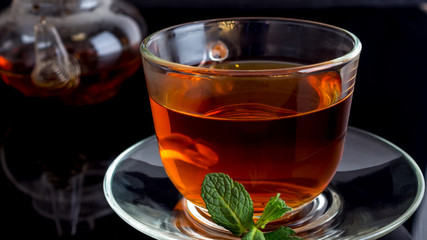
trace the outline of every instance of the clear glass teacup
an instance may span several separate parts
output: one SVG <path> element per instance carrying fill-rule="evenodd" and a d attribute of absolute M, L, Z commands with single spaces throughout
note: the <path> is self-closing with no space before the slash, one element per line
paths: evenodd
<path fill-rule="evenodd" d="M 201 21 L 175 26 L 156 32 L 145 39 L 141 47 L 144 68 L 161 159 L 169 178 L 186 199 L 200 208 L 204 208 L 204 203 L 200 195 L 201 185 L 205 175 L 212 172 L 226 173 L 233 179 L 243 184 L 254 202 L 255 213 L 260 213 L 270 198 L 278 193 L 287 204 L 295 210 L 301 209 L 325 190 L 334 175 L 342 155 L 361 45 L 357 37 L 344 29 L 325 24 L 303 20 L 276 18 L 233 18 Z"/>

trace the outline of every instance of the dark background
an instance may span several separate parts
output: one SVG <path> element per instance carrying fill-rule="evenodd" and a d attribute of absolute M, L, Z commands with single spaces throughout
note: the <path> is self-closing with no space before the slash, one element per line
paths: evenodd
<path fill-rule="evenodd" d="M 190 0 L 180 1 L 156 0 L 144 1 L 132 0 L 147 22 L 149 33 L 171 25 L 196 20 L 225 17 L 252 16 L 291 17 L 319 21 L 339 26 L 352 32 L 359 37 L 363 45 L 349 125 L 372 132 L 394 143 L 412 156 L 424 172 L 426 164 L 427 106 L 426 92 L 427 83 L 427 13 L 423 11 L 421 1 L 371 1 L 367 0 L 357 1 L 291 1 L 264 0 L 260 1 L 194 1 Z M 85 154 L 108 162 L 132 144 L 152 134 L 153 130 L 143 74 L 141 68 L 134 76 L 126 81 L 118 96 L 111 100 L 94 106 L 78 108 L 64 108 L 60 106 L 47 105 L 41 101 L 25 98 L 2 82 L 0 84 L 0 141 L 5 141 L 12 131 L 16 139 L 30 145 L 32 141 L 36 142 L 41 138 L 53 138 L 70 135 L 64 142 L 58 143 L 52 140 L 52 144 L 60 146 L 52 154 L 62 154 L 76 145 L 87 150 Z M 3 222 L 1 229 L 3 235 L 12 234 L 13 238 L 33 237 L 43 239 L 59 239 L 54 222 L 35 211 L 30 196 L 23 192 L 7 178 L 4 172 L 0 170 L 0 211 Z M 77 236 L 62 238 L 81 239 L 103 238 L 108 239 L 145 239 L 143 235 L 129 226 L 112 212 L 94 220 L 93 225 L 85 223 L 79 225 Z M 58 112 L 58 117 L 51 121 L 63 121 L 65 125 L 72 125 L 67 130 L 59 129 L 51 135 L 45 136 L 42 128 L 50 125 L 39 115 L 51 114 L 52 109 Z M 415 220 L 411 218 L 395 235 L 389 235 L 389 239 L 410 239 L 404 230 L 411 232 Z M 26 165 L 21 165 L 23 175 L 31 170 Z M 8 6 L 10 2 L 1 0 L 0 9 Z M 23 154 L 29 149 L 19 149 Z"/>

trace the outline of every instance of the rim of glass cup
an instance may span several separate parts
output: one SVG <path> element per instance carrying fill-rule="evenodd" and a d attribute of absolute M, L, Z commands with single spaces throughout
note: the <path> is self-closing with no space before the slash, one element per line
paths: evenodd
<path fill-rule="evenodd" d="M 320 22 L 308 20 L 292 18 L 268 17 L 237 17 L 233 18 L 221 18 L 204 20 L 189 22 L 171 26 L 157 31 L 146 37 L 141 44 L 140 49 L 142 56 L 151 62 L 181 72 L 189 72 L 206 75 L 258 75 L 269 75 L 272 73 L 276 75 L 294 73 L 309 73 L 331 68 L 348 62 L 356 58 L 361 53 L 362 44 L 356 35 L 345 29 L 332 25 Z M 161 33 L 185 26 L 218 22 L 233 21 L 243 21 L 241 20 L 276 21 L 302 23 L 329 28 L 329 29 L 346 34 L 353 40 L 353 48 L 347 53 L 341 56 L 329 60 L 316 63 L 284 68 L 250 70 L 232 69 L 214 69 L 206 67 L 187 65 L 166 60 L 155 55 L 148 50 L 148 44 L 153 40 Z"/>

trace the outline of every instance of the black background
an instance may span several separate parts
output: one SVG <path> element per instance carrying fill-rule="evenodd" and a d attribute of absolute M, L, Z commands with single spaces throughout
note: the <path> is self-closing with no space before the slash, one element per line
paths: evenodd
<path fill-rule="evenodd" d="M 203 4 L 202 0 L 194 4 L 185 0 L 183 5 L 166 1 L 161 2 L 133 0 L 133 4 L 137 6 L 147 23 L 150 33 L 168 26 L 189 21 L 212 18 L 246 16 L 291 17 L 319 21 L 339 26 L 352 32 L 359 37 L 363 45 L 350 118 L 350 125 L 372 132 L 394 143 L 412 156 L 423 171 L 426 165 L 427 105 L 426 93 L 427 85 L 427 15 L 415 1 L 395 1 L 402 4 L 375 4 L 365 5 L 339 1 L 336 7 L 329 0 L 326 6 L 310 0 L 308 5 L 292 3 L 288 5 L 270 1 L 264 6 L 251 5 L 238 0 L 234 6 L 231 2 L 221 1 L 216 4 Z M 107 102 L 89 107 L 73 108 L 49 104 L 37 99 L 25 99 L 20 93 L 0 82 L 0 141 L 4 141 L 13 134 L 17 143 L 23 143 L 28 147 L 33 142 L 49 139 L 50 143 L 57 147 L 53 154 L 63 157 L 62 153 L 76 147 L 84 149 L 86 155 L 108 162 L 132 144 L 152 134 L 153 129 L 142 68 L 134 76 L 126 81 L 118 96 Z M 21 191 L 0 170 L 0 209 L 2 221 L 1 234 L 5 236 L 12 233 L 13 238 L 36 237 L 42 239 L 55 239 L 59 238 L 53 221 L 38 214 L 32 206 L 30 197 Z M 78 229 L 78 234 L 71 239 L 91 239 L 95 238 L 114 239 L 148 239 L 128 225 L 112 213 L 96 220 L 93 230 L 83 224 Z M 410 233 L 413 223 L 413 218 L 404 224 Z M 9 1 L 1 1 L 0 8 L 9 6 Z M 66 144 L 54 142 L 60 135 Z M 45 121 L 49 118 L 39 116 L 52 116 L 53 125 Z M 22 175 L 31 170 L 22 165 Z M 20 149 L 24 154 L 29 149 Z M 64 124 L 71 127 L 63 128 Z"/>

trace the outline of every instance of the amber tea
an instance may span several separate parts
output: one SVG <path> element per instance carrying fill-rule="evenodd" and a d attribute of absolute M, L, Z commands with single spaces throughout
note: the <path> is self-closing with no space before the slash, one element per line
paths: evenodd
<path fill-rule="evenodd" d="M 182 194 L 189 200 L 200 207 L 205 205 L 199 194 L 204 175 L 213 172 L 222 172 L 228 174 L 235 180 L 243 184 L 250 194 L 254 202 L 255 211 L 260 212 L 271 197 L 277 193 L 293 208 L 299 208 L 316 198 L 327 186 L 334 174 L 342 154 L 352 94 L 348 94 L 342 98 L 342 84 L 340 75 L 337 71 L 329 70 L 314 74 L 287 75 L 254 80 L 250 77 L 233 76 L 223 77 L 218 80 L 201 78 L 185 74 L 169 73 L 161 81 L 184 81 L 186 87 L 179 90 L 172 86 L 164 94 L 163 103 L 159 103 L 151 96 L 150 100 L 162 161 L 171 180 Z M 210 66 L 211 69 L 238 69 L 251 70 L 286 68 L 298 66 L 294 63 L 273 61 L 235 61 Z M 214 81 L 215 86 L 207 93 L 204 89 L 206 81 Z"/>
<path fill-rule="evenodd" d="M 341 28 L 321 23 L 295 19 L 277 18 L 231 18 L 200 21 L 169 27 L 152 34 L 145 39 L 141 46 L 145 76 L 159 148 L 159 153 L 168 176 L 186 200 L 183 207 L 192 219 L 204 226 L 210 221 L 201 195 L 201 186 L 206 173 L 227 173 L 233 180 L 243 184 L 253 201 L 256 214 L 261 212 L 270 198 L 278 193 L 288 206 L 296 210 L 304 208 L 314 214 L 322 214 L 320 209 L 314 209 L 323 198 L 325 204 L 336 203 L 334 210 L 341 204 L 337 196 L 319 198 L 334 176 L 343 152 L 351 103 L 361 46 L 356 36 Z M 323 196 L 334 190 L 324 191 Z"/>
<path fill-rule="evenodd" d="M 66 104 L 78 106 L 100 103 L 114 97 L 118 92 L 122 83 L 134 73 L 135 73 L 140 66 L 140 57 L 130 51 L 122 52 L 122 56 L 114 67 L 102 68 L 98 66 L 102 61 L 94 61 L 90 58 L 86 58 L 85 53 L 80 53 L 81 66 L 84 66 L 80 79 L 79 84 L 69 88 L 57 89 L 53 90 L 36 86 L 32 81 L 31 76 L 32 67 L 30 68 L 22 64 L 13 64 L 0 55 L 0 76 L 6 84 L 22 92 L 26 97 L 49 98 L 57 98 Z M 109 58 L 104 58 L 103 61 L 107 62 Z"/>

